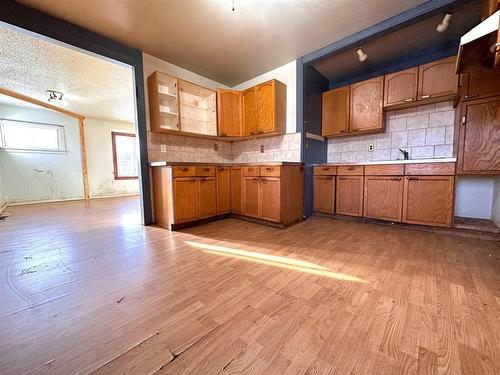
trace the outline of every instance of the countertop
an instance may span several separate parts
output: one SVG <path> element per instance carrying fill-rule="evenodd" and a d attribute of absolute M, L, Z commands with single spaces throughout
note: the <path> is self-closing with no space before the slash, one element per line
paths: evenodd
<path fill-rule="evenodd" d="M 427 163 L 452 163 L 456 162 L 456 158 L 439 158 L 437 159 L 422 159 L 400 160 L 388 160 L 382 161 L 360 162 L 349 162 L 327 163 L 321 163 L 313 164 L 313 166 L 330 166 L 353 165 L 385 165 L 404 164 Z"/>
<path fill-rule="evenodd" d="M 150 165 L 152 167 L 176 166 L 183 165 L 181 166 L 190 165 L 197 165 L 220 166 L 234 166 L 257 165 L 270 166 L 299 165 L 303 165 L 303 163 L 297 162 L 265 162 L 243 163 L 222 163 L 206 162 L 208 163 L 200 162 L 178 162 L 162 161 L 157 162 L 151 162 Z"/>

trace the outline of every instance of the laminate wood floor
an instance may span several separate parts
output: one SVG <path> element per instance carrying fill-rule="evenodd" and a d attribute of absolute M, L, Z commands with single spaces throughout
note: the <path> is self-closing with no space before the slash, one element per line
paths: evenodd
<path fill-rule="evenodd" d="M 173 233 L 160 228 L 140 226 L 138 198 L 127 198 L 27 206 L 12 208 L 14 215 L 0 222 L 0 374 L 152 374 L 436 374 L 500 374 L 500 243 L 316 217 L 284 230 L 228 219 Z"/>

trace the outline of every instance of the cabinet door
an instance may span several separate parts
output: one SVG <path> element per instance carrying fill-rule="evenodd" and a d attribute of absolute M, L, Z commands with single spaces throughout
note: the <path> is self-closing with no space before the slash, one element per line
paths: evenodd
<path fill-rule="evenodd" d="M 452 222 L 453 206 L 454 176 L 407 176 L 404 180 L 403 217 L 403 222 L 417 224 L 435 226 L 450 227 Z"/>
<path fill-rule="evenodd" d="M 281 222 L 281 209 L 280 186 L 280 177 L 262 177 L 260 181 L 261 187 L 260 185 L 261 219 L 276 222 Z"/>
<path fill-rule="evenodd" d="M 475 99 L 500 95 L 500 70 L 494 69 L 477 72 L 466 73 L 462 75 L 462 100 Z"/>
<path fill-rule="evenodd" d="M 376 77 L 376 78 L 350 85 L 350 132 L 372 132 L 384 129 L 383 112 L 383 89 L 384 81 L 383 77 Z"/>
<path fill-rule="evenodd" d="M 231 209 L 231 182 L 230 167 L 217 167 L 216 171 L 217 187 L 217 214 L 222 214 L 229 213 Z"/>
<path fill-rule="evenodd" d="M 388 106 L 407 103 L 415 102 L 417 99 L 418 73 L 418 67 L 412 68 L 386 75 L 385 74 L 384 95 L 384 106 Z"/>
<path fill-rule="evenodd" d="M 230 184 L 231 192 L 231 212 L 234 213 L 241 214 L 242 210 L 242 169 L 239 167 L 231 167 L 231 180 Z"/>
<path fill-rule="evenodd" d="M 364 197 L 364 216 L 371 218 L 396 222 L 400 222 L 402 218 L 403 188 L 403 177 L 397 176 L 365 176 L 364 181 L 365 186 Z"/>
<path fill-rule="evenodd" d="M 323 93 L 322 98 L 322 135 L 325 136 L 341 135 L 348 131 L 349 119 L 349 86 L 346 86 Z"/>
<path fill-rule="evenodd" d="M 498 174 L 500 170 L 500 97 L 494 97 L 494 98 L 463 102 L 461 108 L 462 116 L 459 131 L 458 168 L 459 173 L 468 174 Z"/>
<path fill-rule="evenodd" d="M 218 132 L 219 136 L 241 136 L 242 132 L 242 91 L 218 89 L 217 91 L 218 125 Z"/>
<path fill-rule="evenodd" d="M 362 216 L 363 200 L 363 176 L 337 176 L 336 197 L 336 213 L 338 214 L 354 216 Z"/>
<path fill-rule="evenodd" d="M 217 199 L 216 178 L 212 177 L 202 178 L 199 181 L 199 219 L 209 218 L 215 216 L 217 212 L 217 207 L 216 203 Z"/>
<path fill-rule="evenodd" d="M 247 136 L 257 134 L 257 96 L 256 92 L 255 87 L 243 91 L 242 95 L 243 117 L 243 135 Z"/>
<path fill-rule="evenodd" d="M 313 183 L 313 210 L 317 212 L 321 212 L 330 214 L 334 213 L 335 182 L 335 176 L 314 176 Z"/>
<path fill-rule="evenodd" d="M 260 177 L 243 177 L 242 182 L 243 185 L 242 190 L 242 214 L 248 216 L 259 218 L 261 217 L 260 210 Z"/>
<path fill-rule="evenodd" d="M 257 134 L 267 133 L 275 131 L 275 96 L 274 81 L 270 81 L 263 83 L 256 86 L 257 100 Z"/>
<path fill-rule="evenodd" d="M 458 84 L 458 76 L 455 71 L 456 56 L 447 58 L 419 66 L 419 71 L 418 76 L 419 80 L 418 91 L 418 99 L 421 100 L 444 96 L 451 95 L 457 92 Z"/>
<path fill-rule="evenodd" d="M 199 193 L 199 181 L 195 178 L 173 178 L 173 189 L 174 219 L 175 223 L 194 221 L 198 219 Z"/>

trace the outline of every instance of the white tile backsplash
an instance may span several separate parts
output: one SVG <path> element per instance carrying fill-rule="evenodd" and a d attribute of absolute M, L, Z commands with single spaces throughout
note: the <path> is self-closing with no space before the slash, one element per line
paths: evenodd
<path fill-rule="evenodd" d="M 444 158 L 453 156 L 454 124 L 454 118 L 455 112 L 451 101 L 434 104 L 428 104 L 406 109 L 390 111 L 386 112 L 386 132 L 373 135 L 364 135 L 349 137 L 328 139 L 328 162 L 369 161 L 397 160 L 403 159 L 403 155 L 398 148 L 408 151 L 411 159 L 426 158 Z M 374 143 L 374 152 L 368 152 L 368 143 Z"/>

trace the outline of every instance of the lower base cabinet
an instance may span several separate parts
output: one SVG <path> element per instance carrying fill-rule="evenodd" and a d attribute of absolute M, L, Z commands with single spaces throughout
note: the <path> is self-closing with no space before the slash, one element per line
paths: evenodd
<path fill-rule="evenodd" d="M 404 180 L 403 217 L 403 222 L 407 223 L 448 227 L 452 226 L 453 211 L 454 176 L 407 176 Z"/>
<path fill-rule="evenodd" d="M 334 204 L 335 200 L 335 176 L 313 176 L 313 211 L 320 212 L 330 214 L 334 214 L 335 208 Z"/>
<path fill-rule="evenodd" d="M 364 217 L 395 222 L 401 222 L 402 218 L 403 190 L 403 176 L 364 176 Z"/>
<path fill-rule="evenodd" d="M 361 217 L 363 213 L 363 176 L 337 176 L 336 193 L 336 214 L 355 216 Z"/>
<path fill-rule="evenodd" d="M 152 172 L 153 178 L 153 197 L 155 220 L 155 224 L 171 229 L 176 229 L 201 220 L 210 218 L 230 212 L 236 214 L 250 217 L 265 221 L 277 223 L 283 226 L 303 220 L 303 167 L 298 164 L 276 164 L 263 166 L 207 166 L 195 165 L 154 167 Z"/>

